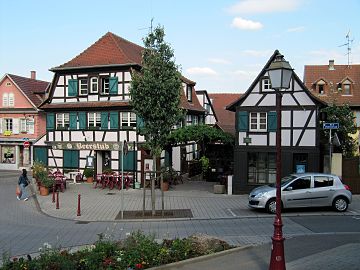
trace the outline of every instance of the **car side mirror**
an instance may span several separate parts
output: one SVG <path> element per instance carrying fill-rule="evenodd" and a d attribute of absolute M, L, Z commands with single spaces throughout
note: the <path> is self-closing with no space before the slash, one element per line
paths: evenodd
<path fill-rule="evenodd" d="M 288 191 L 292 191 L 294 189 L 290 186 L 287 187 L 283 190 Z"/>

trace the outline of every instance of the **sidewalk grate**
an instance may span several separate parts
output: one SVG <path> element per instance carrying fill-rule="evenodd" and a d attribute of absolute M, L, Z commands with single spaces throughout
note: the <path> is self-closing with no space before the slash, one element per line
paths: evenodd
<path fill-rule="evenodd" d="M 143 210 L 131 211 L 124 211 L 123 215 L 125 220 L 126 219 L 151 219 L 172 218 L 192 218 L 193 216 L 191 210 L 192 209 L 176 209 L 172 210 L 164 210 L 164 214 L 162 217 L 162 211 L 160 210 L 156 210 L 155 212 L 155 216 L 152 216 L 152 211 L 150 210 L 146 210 L 143 216 Z M 120 220 L 121 218 L 121 210 L 116 217 L 115 220 Z"/>

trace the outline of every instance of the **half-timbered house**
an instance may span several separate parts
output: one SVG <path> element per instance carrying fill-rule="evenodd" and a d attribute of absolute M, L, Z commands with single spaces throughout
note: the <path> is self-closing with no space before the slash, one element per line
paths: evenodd
<path fill-rule="evenodd" d="M 209 96 L 208 92 L 205 90 L 197 90 L 196 93 L 198 99 L 202 107 L 205 109 L 206 113 L 205 121 L 204 123 L 208 125 L 213 126 L 216 124 L 217 120 L 217 116 L 212 104 L 211 98 Z"/>
<path fill-rule="evenodd" d="M 0 95 L 1 99 L 0 108 L 0 169 L 13 170 L 17 170 L 21 168 L 30 168 L 32 164 L 33 144 L 45 134 L 45 114 L 37 108 L 42 102 L 50 83 L 36 79 L 36 72 L 32 70 L 30 78 L 20 76 L 6 73 L 0 81 Z"/>
<path fill-rule="evenodd" d="M 276 131 L 275 92 L 271 87 L 267 69 L 279 53 L 275 51 L 265 66 L 245 93 L 236 101 L 226 108 L 236 112 L 236 139 L 234 157 L 234 171 L 233 186 L 236 193 L 246 192 L 255 186 L 276 182 Z M 294 71 L 289 89 L 284 89 L 282 101 L 282 144 L 282 176 L 295 172 L 318 172 L 320 168 L 320 157 L 318 116 L 320 108 L 324 103 L 312 95 Z"/>
<path fill-rule="evenodd" d="M 141 146 L 145 139 L 139 132 L 140 121 L 134 113 L 129 103 L 130 96 L 129 89 L 133 70 L 139 71 L 141 67 L 142 53 L 143 48 L 112 33 L 109 32 L 80 54 L 65 64 L 50 69 L 54 74 L 48 100 L 40 106 L 47 113 L 46 134 L 36 145 L 35 158 L 45 163 L 51 168 L 56 168 L 67 172 L 73 170 L 81 170 L 93 165 L 96 173 L 101 173 L 108 169 L 118 171 L 122 168 L 121 159 L 121 144 L 126 140 L 128 147 L 128 152 L 123 161 L 124 171 L 133 172 L 139 182 L 144 170 L 152 169 L 152 160 L 148 153 Z M 183 124 L 194 124 L 204 120 L 204 110 L 199 103 L 195 94 L 194 83 L 182 76 L 183 88 L 181 95 L 181 106 L 187 113 Z M 162 154 L 162 162 L 167 164 L 171 162 L 176 170 L 181 170 L 181 160 L 185 162 L 192 157 L 197 150 L 195 144 L 189 144 L 174 148 Z"/>

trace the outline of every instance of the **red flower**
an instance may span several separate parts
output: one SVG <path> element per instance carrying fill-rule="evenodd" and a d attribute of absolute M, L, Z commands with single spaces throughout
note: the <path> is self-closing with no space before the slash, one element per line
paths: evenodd
<path fill-rule="evenodd" d="M 143 265 L 140 263 L 139 263 L 135 265 L 136 269 L 143 269 Z"/>

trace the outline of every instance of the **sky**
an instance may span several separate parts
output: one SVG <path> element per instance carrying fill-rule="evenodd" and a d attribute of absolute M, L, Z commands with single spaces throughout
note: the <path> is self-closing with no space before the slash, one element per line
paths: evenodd
<path fill-rule="evenodd" d="M 223 0 L 219 1 L 199 0 L 139 0 L 135 1 L 107 0 L 100 1 L 86 0 L 64 0 L 60 1 L 40 0 L 0 0 L 0 78 L 6 73 L 29 77 L 31 69 L 37 71 L 37 79 L 51 81 L 53 76 L 49 69 L 69 61 L 95 42 L 109 31 L 139 45 L 143 45 L 142 39 L 148 34 L 152 22 L 153 27 L 160 25 L 164 27 L 166 35 L 165 39 L 174 50 L 175 60 L 184 76 L 196 82 L 196 90 L 206 90 L 210 93 L 244 93 L 255 79 L 273 53 L 277 49 L 281 52 L 300 78 L 303 78 L 304 65 L 326 65 L 330 59 L 335 60 L 335 64 L 348 64 L 347 46 L 340 46 L 348 42 L 346 37 L 349 32 L 351 48 L 350 60 L 352 64 L 360 64 L 360 0 Z"/>

